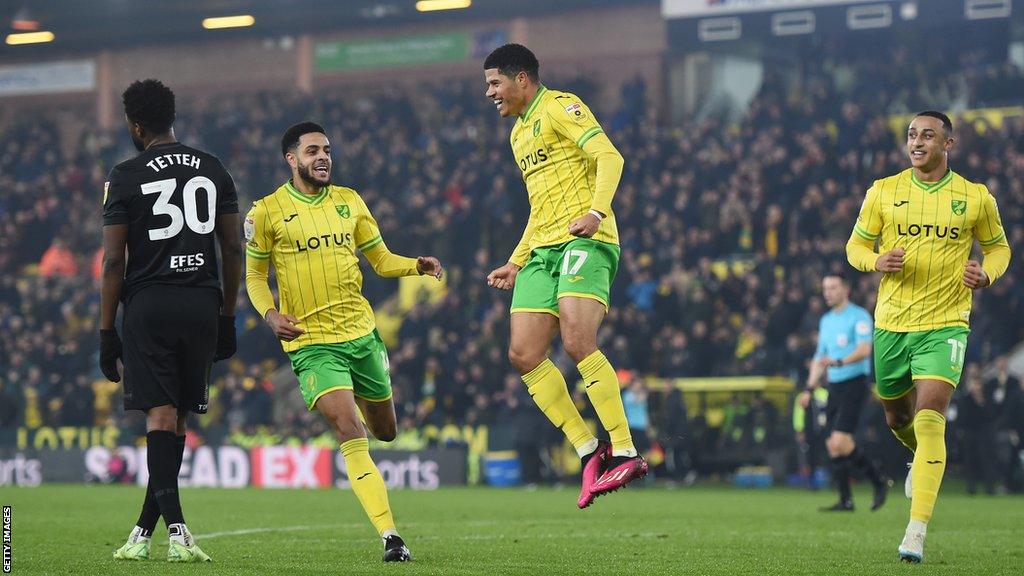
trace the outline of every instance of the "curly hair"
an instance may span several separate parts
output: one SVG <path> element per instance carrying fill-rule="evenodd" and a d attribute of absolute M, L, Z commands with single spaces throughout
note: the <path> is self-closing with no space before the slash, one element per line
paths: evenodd
<path fill-rule="evenodd" d="M 321 133 L 326 134 L 326 130 L 320 125 L 310 121 L 306 121 L 294 125 L 288 128 L 284 134 L 281 141 L 281 146 L 282 154 L 286 155 L 290 152 L 294 152 L 302 135 L 309 133 Z"/>
<path fill-rule="evenodd" d="M 159 80 L 149 79 L 133 82 L 122 94 L 124 110 L 129 121 L 140 125 L 148 132 L 154 134 L 162 134 L 170 129 L 176 117 L 174 93 Z"/>
<path fill-rule="evenodd" d="M 532 82 L 539 82 L 539 63 L 535 55 L 527 48 L 519 44 L 510 43 L 497 48 L 490 53 L 485 60 L 484 65 L 485 70 L 494 68 L 498 69 L 499 73 L 507 77 L 512 78 L 524 71 Z"/>

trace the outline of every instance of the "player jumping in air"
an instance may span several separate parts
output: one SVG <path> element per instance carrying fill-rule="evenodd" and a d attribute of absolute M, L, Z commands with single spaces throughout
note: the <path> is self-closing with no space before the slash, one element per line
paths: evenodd
<path fill-rule="evenodd" d="M 487 285 L 512 292 L 510 359 L 523 379 L 532 398 L 552 423 L 563 431 L 582 459 L 582 488 L 577 502 L 580 509 L 589 506 L 596 497 L 620 488 L 647 473 L 647 464 L 634 447 L 625 415 L 616 371 L 597 347 L 597 333 L 608 309 L 610 287 L 616 273 L 619 256 L 618 233 L 611 203 L 623 169 L 623 160 L 586 105 L 574 94 L 547 89 L 539 80 L 539 63 L 532 52 L 519 44 L 508 44 L 494 50 L 484 61 L 486 96 L 493 101 L 500 116 L 517 118 L 509 139 L 528 192 L 531 211 L 523 236 L 507 263 L 488 274 Z M 564 377 L 548 357 L 550 342 L 559 330 L 565 350 L 576 362 L 588 395 L 611 441 L 610 446 L 594 437 L 571 400 Z"/>
<path fill-rule="evenodd" d="M 377 331 L 372 309 L 361 293 L 362 280 L 357 251 L 362 252 L 380 277 L 396 277 L 426 274 L 441 279 L 442 264 L 434 257 L 409 258 L 390 253 L 366 204 L 354 189 L 331 184 L 331 146 L 324 129 L 310 121 L 290 127 L 282 137 L 281 150 L 293 176 L 273 193 L 255 202 L 244 223 L 247 258 L 246 286 L 250 300 L 283 345 L 290 358 L 308 409 L 320 411 L 336 431 L 353 491 L 384 542 L 384 561 L 411 561 L 411 554 L 396 529 L 389 504 L 385 482 L 370 456 L 361 413 L 370 432 L 379 440 L 390 441 L 396 437 L 397 429 L 386 348 Z M 281 305 L 278 311 L 268 284 L 270 263 L 276 270 Z"/>
<path fill-rule="evenodd" d="M 163 516 L 169 535 L 168 561 L 179 562 L 211 561 L 197 545 L 185 524 L 179 498 L 177 478 L 182 461 L 188 412 L 206 413 L 208 408 L 208 379 L 212 361 L 226 359 L 235 353 L 234 311 L 241 274 L 241 249 L 236 191 L 232 179 L 216 157 L 177 142 L 172 127 L 175 117 L 175 94 L 157 80 L 136 81 L 123 92 L 124 109 L 132 140 L 141 154 L 114 167 L 105 189 L 103 211 L 103 275 L 101 291 L 100 362 L 102 373 L 113 382 L 121 380 L 116 361 L 123 356 L 125 409 L 146 411 L 148 484 L 141 515 L 127 542 L 113 554 L 116 559 L 143 560 L 149 557 L 151 536 L 159 517 Z M 114 326 L 119 301 L 125 302 L 123 320 L 124 345 Z M 218 279 L 215 235 L 222 252 L 221 275 Z"/>
<path fill-rule="evenodd" d="M 961 376 L 966 348 L 973 290 L 990 286 L 1008 269 L 1010 252 L 994 198 L 984 185 L 968 181 L 948 168 L 948 154 L 955 144 L 951 120 L 941 112 L 927 111 L 916 114 L 907 131 L 907 151 L 912 167 L 896 175 L 876 181 L 868 191 L 846 250 L 849 262 L 863 272 L 882 272 L 875 315 L 874 356 L 878 395 L 883 404 L 888 425 L 900 441 L 915 454 L 908 480 L 911 498 L 910 520 L 898 552 L 904 562 L 922 562 L 927 524 L 931 518 L 946 463 L 945 414 L 955 387 Z M 985 257 L 982 263 L 970 258 L 975 238 L 980 244 Z"/>

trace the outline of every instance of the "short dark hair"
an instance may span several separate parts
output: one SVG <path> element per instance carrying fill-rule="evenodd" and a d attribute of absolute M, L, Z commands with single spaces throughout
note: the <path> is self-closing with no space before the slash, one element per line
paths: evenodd
<path fill-rule="evenodd" d="M 839 279 L 843 285 L 849 285 L 849 280 L 847 276 L 844 272 L 838 271 L 830 271 L 823 276 L 823 278 L 834 277 Z"/>
<path fill-rule="evenodd" d="M 130 122 L 139 124 L 143 129 L 152 134 L 161 134 L 167 132 L 172 126 L 176 117 L 174 93 L 160 81 L 155 79 L 136 80 L 121 94 L 125 113 Z"/>
<path fill-rule="evenodd" d="M 953 133 L 953 126 L 950 118 L 942 112 L 933 110 L 927 110 L 916 113 L 915 118 L 925 116 L 939 119 L 946 133 L 946 137 L 952 137 Z"/>
<path fill-rule="evenodd" d="M 285 132 L 281 141 L 281 145 L 282 155 L 285 155 L 296 148 L 302 135 L 310 133 L 322 133 L 326 135 L 326 130 L 320 125 L 310 121 L 304 121 L 289 127 Z"/>
<path fill-rule="evenodd" d="M 527 48 L 519 44 L 510 43 L 501 46 L 492 51 L 484 61 L 484 70 L 496 68 L 502 75 L 512 78 L 524 71 L 533 82 L 539 82 L 539 63 L 535 55 Z"/>

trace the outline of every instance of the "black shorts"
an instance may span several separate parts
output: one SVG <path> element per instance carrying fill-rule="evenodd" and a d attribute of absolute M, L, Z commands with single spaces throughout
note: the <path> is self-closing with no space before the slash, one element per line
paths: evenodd
<path fill-rule="evenodd" d="M 860 376 L 828 384 L 828 389 L 829 394 L 826 409 L 826 414 L 828 426 L 830 430 L 854 434 L 857 428 L 864 403 L 869 393 L 870 388 L 866 376 Z"/>
<path fill-rule="evenodd" d="M 208 410 L 208 379 L 216 346 L 220 296 L 219 291 L 206 287 L 184 287 L 165 285 L 152 285 L 131 296 L 125 307 L 123 322 L 124 406 L 126 410 L 143 410 L 164 405 L 172 405 L 181 410 L 203 414 Z"/>

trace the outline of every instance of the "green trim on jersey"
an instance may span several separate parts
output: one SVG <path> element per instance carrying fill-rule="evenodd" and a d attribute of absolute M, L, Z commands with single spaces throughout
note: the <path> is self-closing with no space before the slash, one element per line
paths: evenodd
<path fill-rule="evenodd" d="M 938 181 L 933 183 L 929 183 L 921 181 L 913 170 L 911 170 L 911 182 L 926 192 L 932 193 L 938 190 L 953 178 L 953 170 L 947 170 L 946 174 Z"/>
<path fill-rule="evenodd" d="M 297 190 L 292 183 L 289 181 L 284 184 L 288 193 L 300 201 L 308 204 L 315 205 L 319 204 L 327 195 L 329 187 L 322 188 L 317 196 L 311 197 Z"/>
<path fill-rule="evenodd" d="M 1001 233 L 996 237 L 990 240 L 986 241 L 981 241 L 979 238 L 979 244 L 983 246 L 988 246 L 997 243 L 1005 237 L 1005 233 Z"/>
<path fill-rule="evenodd" d="M 577 140 L 577 144 L 581 149 L 585 143 L 590 139 L 603 131 L 600 127 L 593 127 L 580 136 L 581 137 Z"/>
<path fill-rule="evenodd" d="M 874 241 L 873 240 L 877 239 L 878 235 L 872 235 L 861 228 L 857 225 L 855 225 L 854 230 L 858 235 L 865 239 Z"/>
<path fill-rule="evenodd" d="M 369 249 L 383 242 L 382 236 L 378 236 L 374 238 L 367 241 L 362 244 L 357 246 L 357 250 L 364 252 Z"/>
<path fill-rule="evenodd" d="M 538 105 L 540 103 L 541 97 L 548 89 L 543 85 L 541 85 L 528 107 L 524 114 L 520 118 L 520 122 L 524 123 L 524 124 L 528 121 L 529 117 Z"/>
<path fill-rule="evenodd" d="M 270 253 L 266 252 L 262 252 L 251 247 L 247 246 L 246 249 L 246 254 L 254 258 L 261 259 L 266 259 L 270 258 Z"/>

